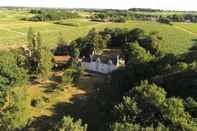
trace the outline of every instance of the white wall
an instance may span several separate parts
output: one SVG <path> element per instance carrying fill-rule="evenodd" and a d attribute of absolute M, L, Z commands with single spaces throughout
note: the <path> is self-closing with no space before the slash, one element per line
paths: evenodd
<path fill-rule="evenodd" d="M 106 64 L 95 62 L 89 62 L 91 63 L 86 62 L 82 62 L 82 65 L 86 70 L 93 71 L 106 74 L 110 73 L 117 68 L 116 67 L 116 66 L 112 64 Z"/>

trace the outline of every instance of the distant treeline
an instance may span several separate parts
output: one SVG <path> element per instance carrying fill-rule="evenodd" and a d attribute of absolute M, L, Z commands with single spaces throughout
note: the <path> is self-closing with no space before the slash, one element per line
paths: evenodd
<path fill-rule="evenodd" d="M 30 14 L 31 13 L 35 15 L 30 18 L 24 18 L 24 20 L 35 21 L 45 21 L 58 20 L 65 19 L 78 18 L 79 16 L 80 15 L 76 12 L 68 11 L 61 9 L 63 10 L 59 9 L 44 9 L 36 10 L 38 9 L 34 9 L 30 10 Z"/>
<path fill-rule="evenodd" d="M 107 22 L 126 22 L 126 19 L 127 21 L 129 17 L 127 12 L 125 11 L 108 11 L 104 12 L 105 11 L 98 13 L 97 13 L 93 15 L 90 17 L 92 21 Z"/>
<path fill-rule="evenodd" d="M 125 22 L 127 20 L 142 20 L 159 21 L 159 22 L 164 20 L 162 19 L 165 19 L 165 21 L 174 22 L 191 22 L 196 23 L 197 21 L 197 14 L 192 13 L 190 14 L 181 13 L 179 14 L 164 14 L 166 15 L 158 14 L 140 13 L 128 11 L 120 11 L 114 10 L 115 11 L 110 10 L 108 11 L 104 10 L 106 11 L 101 11 L 94 14 L 91 18 L 93 21 L 110 22 Z M 157 10 L 149 10 L 149 12 L 154 11 L 159 11 Z M 145 11 L 146 9 L 142 10 Z M 135 10 L 134 8 L 133 10 Z M 142 11 L 141 9 L 140 11 Z"/>
<path fill-rule="evenodd" d="M 158 9 L 144 8 L 131 8 L 127 10 L 132 11 L 146 12 L 163 12 L 165 10 Z"/>

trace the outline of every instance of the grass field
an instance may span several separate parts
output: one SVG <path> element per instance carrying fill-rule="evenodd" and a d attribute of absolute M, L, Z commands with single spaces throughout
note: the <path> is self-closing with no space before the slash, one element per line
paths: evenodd
<path fill-rule="evenodd" d="M 158 31 L 163 38 L 162 43 L 162 50 L 165 52 L 176 53 L 181 53 L 187 51 L 192 45 L 192 40 L 197 38 L 197 35 L 194 33 L 187 32 L 187 30 L 194 32 L 197 32 L 197 24 L 188 24 L 178 23 L 180 24 L 175 23 L 175 25 L 182 28 L 177 28 L 174 26 L 165 25 L 154 22 L 132 21 L 125 23 L 103 23 L 93 22 L 86 19 L 85 18 L 68 20 L 64 20 L 65 25 L 61 25 L 55 24 L 54 25 L 55 21 L 51 22 L 39 22 L 21 21 L 20 19 L 25 16 L 30 17 L 28 16 L 32 15 L 25 11 L 19 11 L 19 13 L 13 13 L 13 11 L 0 11 L 0 16 L 2 16 L 0 19 L 0 48 L 15 47 L 22 45 L 26 43 L 26 33 L 29 27 L 32 27 L 34 30 L 39 31 L 42 35 L 43 40 L 45 44 L 50 47 L 54 47 L 57 43 L 60 31 L 63 35 L 65 40 L 69 42 L 77 38 L 85 35 L 90 29 L 94 27 L 100 31 L 106 27 L 113 28 L 119 27 L 120 28 L 130 28 L 128 29 L 137 28 L 141 28 L 148 32 L 154 31 Z M 70 26 L 71 23 L 78 26 Z M 181 29 L 184 28 L 185 30 Z"/>
<path fill-rule="evenodd" d="M 85 74 L 81 76 L 79 81 L 77 85 L 69 86 L 65 87 L 64 91 L 61 91 L 55 90 L 54 85 L 58 83 L 51 81 L 47 81 L 37 84 L 33 84 L 29 90 L 31 93 L 33 99 L 40 99 L 47 98 L 47 102 L 45 102 L 38 106 L 32 108 L 33 122 L 29 127 L 34 128 L 38 131 L 42 131 L 46 130 L 45 127 L 49 126 L 51 122 L 57 122 L 57 118 L 66 115 L 70 115 L 75 116 L 75 118 L 79 117 L 86 118 L 85 120 L 89 123 L 89 128 L 98 126 L 100 116 L 96 113 L 98 113 L 98 108 L 97 104 L 94 99 L 91 99 L 96 96 L 96 91 L 97 87 L 98 87 L 104 83 L 104 78 L 106 78 L 102 75 L 85 72 Z"/>

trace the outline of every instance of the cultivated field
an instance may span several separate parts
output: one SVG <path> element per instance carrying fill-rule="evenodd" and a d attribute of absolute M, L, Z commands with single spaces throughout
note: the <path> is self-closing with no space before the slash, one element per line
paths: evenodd
<path fill-rule="evenodd" d="M 54 47 L 57 43 L 60 32 L 62 33 L 65 40 L 69 42 L 81 36 L 84 36 L 90 29 L 94 27 L 100 31 L 106 27 L 113 28 L 119 27 L 120 28 L 130 28 L 128 29 L 137 28 L 141 28 L 148 32 L 158 31 L 163 38 L 162 43 L 162 50 L 165 52 L 181 53 L 187 51 L 192 45 L 192 40 L 197 38 L 197 24 L 186 24 L 180 23 L 173 26 L 166 25 L 153 22 L 134 21 L 130 21 L 126 23 L 105 23 L 99 22 L 101 23 L 89 21 L 88 19 L 82 18 L 78 19 L 66 20 L 60 21 L 65 24 L 60 25 L 55 23 L 55 21 L 49 22 L 37 22 L 23 21 L 19 19 L 31 16 L 27 11 L 18 11 L 17 13 L 13 13 L 13 11 L 0 11 L 0 48 L 15 47 L 22 45 L 26 43 L 26 34 L 29 27 L 31 27 L 35 30 L 40 32 L 44 41 L 45 45 L 50 47 Z"/>

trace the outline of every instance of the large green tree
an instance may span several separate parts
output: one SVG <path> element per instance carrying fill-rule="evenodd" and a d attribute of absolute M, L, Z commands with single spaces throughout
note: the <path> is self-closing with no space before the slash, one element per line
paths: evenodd
<path fill-rule="evenodd" d="M 140 86 L 137 86 L 130 91 L 129 96 L 123 98 L 123 101 L 119 104 L 114 107 L 115 117 L 115 121 L 123 123 L 127 122 L 130 123 L 136 123 L 143 127 L 148 127 L 152 126 L 154 127 L 158 127 L 161 123 L 171 130 L 181 130 L 179 131 L 189 130 L 193 131 L 197 128 L 197 124 L 196 122 L 189 113 L 185 111 L 184 101 L 182 99 L 173 97 L 168 98 L 166 97 L 166 93 L 162 87 L 158 87 L 158 86 L 154 84 L 150 84 L 146 81 L 143 81 Z"/>
<path fill-rule="evenodd" d="M 28 32 L 28 39 L 29 43 L 28 44 L 28 53 L 25 54 L 27 59 L 27 67 L 29 71 L 31 74 L 35 74 L 41 76 L 43 78 L 47 78 L 50 73 L 52 66 L 52 54 L 50 50 L 46 47 L 43 46 L 43 42 L 40 33 L 34 33 L 31 28 L 30 28 Z"/>
<path fill-rule="evenodd" d="M 25 127 L 30 122 L 31 122 L 32 115 L 30 103 L 31 103 L 31 97 L 29 91 L 28 93 L 28 88 L 24 87 L 12 87 L 5 91 L 0 93 L 0 97 L 5 98 L 3 103 L 0 106 L 0 130 L 9 131 L 13 131 L 21 129 Z"/>

